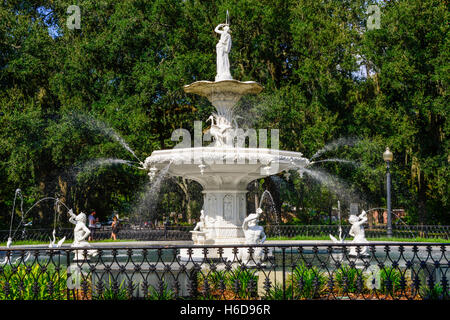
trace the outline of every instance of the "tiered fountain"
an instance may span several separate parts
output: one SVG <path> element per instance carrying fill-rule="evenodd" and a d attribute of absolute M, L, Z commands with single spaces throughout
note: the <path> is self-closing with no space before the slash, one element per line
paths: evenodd
<path fill-rule="evenodd" d="M 168 167 L 167 171 L 169 175 L 182 177 L 196 181 L 202 185 L 204 198 L 202 229 L 193 232 L 194 244 L 247 244 L 242 227 L 247 214 L 246 203 L 247 186 L 251 181 L 291 169 L 301 169 L 309 164 L 308 159 L 302 157 L 302 153 L 283 151 L 273 148 L 276 137 L 272 139 L 270 150 L 259 136 L 259 147 L 247 148 L 242 144 L 242 139 L 245 134 L 242 129 L 237 128 L 236 122 L 233 118 L 233 108 L 243 95 L 260 93 L 264 88 L 258 83 L 253 81 L 242 82 L 233 79 L 230 73 L 230 66 L 228 57 L 231 47 L 231 38 L 228 24 L 221 24 L 216 27 L 215 32 L 220 34 L 220 39 L 216 46 L 217 54 L 217 74 L 214 81 L 197 81 L 184 87 L 184 92 L 196 94 L 207 97 L 217 111 L 210 116 L 211 124 L 209 133 L 213 139 L 212 143 L 207 147 L 181 148 L 155 151 L 145 161 L 144 167 L 150 171 L 149 175 L 155 175 L 157 171 Z M 231 258 L 231 251 L 223 254 Z"/>

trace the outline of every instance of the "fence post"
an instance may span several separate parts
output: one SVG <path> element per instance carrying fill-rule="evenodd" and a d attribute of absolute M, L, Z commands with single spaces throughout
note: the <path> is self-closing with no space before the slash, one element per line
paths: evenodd
<path fill-rule="evenodd" d="M 70 250 L 66 250 L 67 267 L 66 271 L 67 275 L 66 286 L 66 290 L 67 300 L 70 300 L 70 290 L 67 282 L 70 277 L 71 277 L 70 266 Z"/>
<path fill-rule="evenodd" d="M 285 277 L 286 267 L 286 263 L 285 252 L 286 248 L 283 247 L 282 250 L 282 276 L 283 294 L 283 300 L 286 300 L 286 285 L 285 281 L 286 281 Z"/>

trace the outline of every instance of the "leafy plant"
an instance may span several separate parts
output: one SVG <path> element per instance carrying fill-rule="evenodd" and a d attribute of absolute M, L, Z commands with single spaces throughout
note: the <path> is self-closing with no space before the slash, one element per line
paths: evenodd
<path fill-rule="evenodd" d="M 108 279 L 108 284 L 105 288 L 101 288 L 101 290 L 98 290 L 98 293 L 92 296 L 93 300 L 125 300 L 129 299 L 129 295 L 128 290 L 124 285 L 125 279 L 118 285 L 116 280 L 112 281 L 110 277 Z M 98 287 L 102 286 L 100 283 L 96 285 Z"/>
<path fill-rule="evenodd" d="M 380 270 L 380 281 L 381 291 L 386 294 L 394 295 L 399 289 L 400 291 L 403 276 L 401 271 L 399 269 L 392 267 L 385 267 Z"/>
<path fill-rule="evenodd" d="M 148 296 L 146 297 L 150 300 L 172 300 L 175 298 L 175 294 L 173 290 L 169 289 L 168 288 L 167 284 L 163 281 L 160 287 L 160 288 L 157 289 L 153 287 L 150 287 Z"/>
<path fill-rule="evenodd" d="M 234 270 L 230 272 L 227 281 L 232 290 L 241 298 L 250 298 L 256 296 L 257 288 L 258 277 L 256 274 L 256 270 L 252 270 L 244 267 L 245 266 L 240 266 Z"/>
<path fill-rule="evenodd" d="M 220 285 L 222 281 L 226 286 L 229 282 L 229 276 L 228 276 L 226 271 L 224 270 L 219 270 L 217 271 L 212 271 L 208 273 L 204 279 L 202 279 L 202 285 L 204 284 L 204 280 L 207 280 L 209 284 L 213 290 L 220 290 Z"/>
<path fill-rule="evenodd" d="M 206 279 L 212 290 L 226 290 L 231 291 L 241 298 L 251 298 L 256 296 L 257 292 L 257 285 L 258 277 L 256 274 L 256 270 L 249 269 L 243 266 L 239 266 L 238 268 L 228 271 L 225 270 L 213 271 L 203 277 L 201 275 L 199 281 L 200 287 L 204 287 Z M 210 293 L 208 297 L 214 298 Z M 204 292 L 203 296 L 206 297 Z"/>
<path fill-rule="evenodd" d="M 420 290 L 420 294 L 424 300 L 450 300 L 449 290 L 444 290 L 444 288 L 440 285 L 436 285 L 431 288 L 425 285 L 426 286 L 421 286 Z"/>
<path fill-rule="evenodd" d="M 36 264 L 32 266 L 28 265 L 13 266 L 9 265 L 0 270 L 0 300 L 67 300 L 67 276 L 66 269 L 52 265 L 42 266 Z"/>
<path fill-rule="evenodd" d="M 291 279 L 293 286 L 294 298 L 300 298 L 309 299 L 318 298 L 324 291 L 326 282 L 326 278 L 322 272 L 318 268 L 314 266 L 308 266 L 303 263 L 294 269 Z"/>
<path fill-rule="evenodd" d="M 293 297 L 292 293 L 294 292 L 292 284 L 287 285 L 286 288 L 284 296 L 283 293 L 283 289 L 282 285 L 276 284 L 276 285 L 272 287 L 267 291 L 265 297 L 264 295 L 264 299 L 269 300 L 275 300 L 292 299 Z"/>
<path fill-rule="evenodd" d="M 337 269 L 335 273 L 335 278 L 337 285 L 339 291 L 345 293 L 361 293 L 365 290 L 364 284 L 365 276 L 364 278 L 362 270 L 357 269 L 348 265 L 344 265 Z"/>

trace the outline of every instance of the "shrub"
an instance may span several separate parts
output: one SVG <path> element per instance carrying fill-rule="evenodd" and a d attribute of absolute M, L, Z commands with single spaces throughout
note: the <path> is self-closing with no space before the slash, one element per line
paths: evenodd
<path fill-rule="evenodd" d="M 264 295 L 264 299 L 269 300 L 275 300 L 292 299 L 293 297 L 293 292 L 294 292 L 292 284 L 287 284 L 286 287 L 285 292 L 285 296 L 283 296 L 283 290 L 282 285 L 276 285 L 272 287 L 267 291 L 265 297 Z"/>
<path fill-rule="evenodd" d="M 393 295 L 398 291 L 401 289 L 402 280 L 404 280 L 403 277 L 402 273 L 399 269 L 392 267 L 383 267 L 380 271 L 380 280 L 381 290 L 384 294 L 388 294 Z"/>
<path fill-rule="evenodd" d="M 241 266 L 234 270 L 229 273 L 227 277 L 227 282 L 236 295 L 242 298 L 248 298 L 255 297 L 257 293 L 257 287 L 258 277 L 256 274 L 256 270 L 252 270 Z"/>
<path fill-rule="evenodd" d="M 163 279 L 162 282 L 159 288 L 157 289 L 153 287 L 150 287 L 149 293 L 147 297 L 150 300 L 172 300 L 175 298 L 175 294 L 173 290 L 169 289 L 168 288 L 167 284 L 166 284 Z"/>
<path fill-rule="evenodd" d="M 53 265 L 41 266 L 37 264 L 33 266 L 24 264 L 19 266 L 4 266 L 0 271 L 0 300 L 67 300 L 67 273 L 65 268 L 59 268 Z"/>
<path fill-rule="evenodd" d="M 101 282 L 97 283 L 97 294 L 93 294 L 92 297 L 93 300 L 125 300 L 129 299 L 129 294 L 127 289 L 124 284 L 125 278 L 118 286 L 117 281 L 111 281 L 111 278 L 108 278 L 108 285 L 104 289 Z"/>
<path fill-rule="evenodd" d="M 421 286 L 420 290 L 420 294 L 423 299 L 426 300 L 450 300 L 449 290 L 444 290 L 444 288 L 440 285 L 436 285 L 431 288 L 425 285 L 426 286 Z"/>
<path fill-rule="evenodd" d="M 337 285 L 339 291 L 345 293 L 361 293 L 365 290 L 364 284 L 365 278 L 363 274 L 362 270 L 356 269 L 355 267 L 351 267 L 347 265 L 344 265 L 337 269 L 335 273 L 335 278 Z"/>
<path fill-rule="evenodd" d="M 309 299 L 318 298 L 325 291 L 326 278 L 322 272 L 316 267 L 312 266 L 307 266 L 303 263 L 294 269 L 291 279 L 293 287 L 293 298 L 300 298 Z"/>

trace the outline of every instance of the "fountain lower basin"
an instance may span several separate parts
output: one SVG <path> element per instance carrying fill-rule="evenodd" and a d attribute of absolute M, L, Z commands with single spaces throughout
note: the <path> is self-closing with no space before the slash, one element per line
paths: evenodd
<path fill-rule="evenodd" d="M 309 164 L 309 160 L 303 157 L 301 153 L 264 148 L 241 148 L 224 146 L 222 147 L 209 147 L 187 148 L 154 151 L 151 156 L 145 160 L 144 167 L 151 172 L 165 168 L 170 176 L 177 176 L 196 181 L 201 184 L 203 188 L 205 223 L 203 231 L 207 234 L 202 239 L 201 244 L 229 244 L 246 244 L 242 224 L 247 215 L 247 186 L 251 181 L 291 169 L 303 168 Z M 197 255 L 203 257 L 203 254 L 199 251 Z M 231 250 L 228 256 L 232 256 Z"/>

